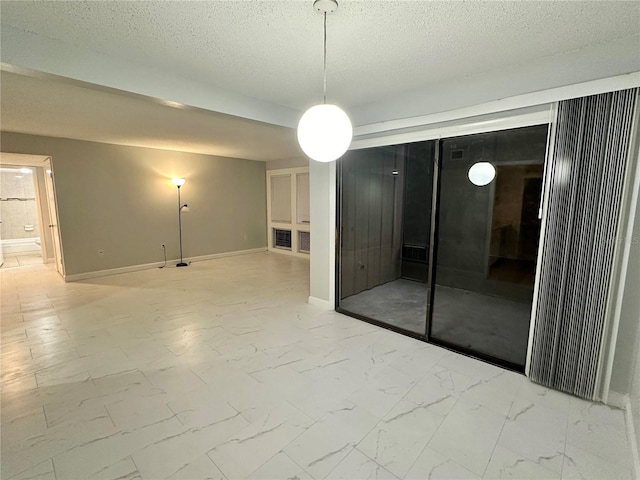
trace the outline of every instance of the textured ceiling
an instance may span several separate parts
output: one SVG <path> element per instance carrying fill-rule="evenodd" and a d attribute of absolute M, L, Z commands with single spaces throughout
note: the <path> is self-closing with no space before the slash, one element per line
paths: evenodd
<path fill-rule="evenodd" d="M 299 156 L 293 131 L 266 124 L 294 127 L 302 111 L 322 98 L 322 17 L 313 12 L 312 0 L 162 1 L 1 1 L 0 53 L 4 71 L 15 72 L 42 72 L 109 87 L 110 91 L 49 76 L 21 77 L 2 73 L 2 128 L 6 130 L 259 159 Z M 414 1 L 340 0 L 339 12 L 328 17 L 328 100 L 346 107 L 356 126 L 446 111 L 555 87 L 640 71 L 640 1 Z M 144 96 L 196 107 L 187 109 L 169 108 Z M 122 95 L 116 89 L 143 95 Z"/>
<path fill-rule="evenodd" d="M 328 17 L 328 95 L 348 107 L 375 102 L 400 91 L 435 85 L 533 62 L 545 68 L 543 59 L 574 52 L 630 37 L 640 49 L 640 2 L 598 1 L 559 2 L 555 1 L 364 1 L 342 0 L 337 13 Z M 170 71 L 236 93 L 299 109 L 317 101 L 321 96 L 322 17 L 313 12 L 310 1 L 214 1 L 160 2 L 109 1 L 37 2 L 22 1 L 2 1 L 2 24 L 154 68 L 158 71 Z"/>

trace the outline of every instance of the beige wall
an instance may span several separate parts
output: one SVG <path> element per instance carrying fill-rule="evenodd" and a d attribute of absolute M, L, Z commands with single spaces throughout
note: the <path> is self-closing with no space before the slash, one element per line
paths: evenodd
<path fill-rule="evenodd" d="M 58 206 L 59 222 L 66 274 L 70 275 L 162 261 L 163 255 L 161 244 L 166 243 L 168 259 L 178 258 L 177 188 L 169 181 L 173 177 L 183 177 L 188 180 L 182 188 L 182 202 L 189 204 L 190 212 L 183 214 L 183 249 L 185 258 L 219 253 L 266 247 L 265 163 L 260 162 L 145 148 L 129 147 L 82 141 L 2 132 L 0 148 L 3 152 L 47 155 L 52 157 Z M 104 255 L 98 255 L 98 250 L 104 250 Z"/>

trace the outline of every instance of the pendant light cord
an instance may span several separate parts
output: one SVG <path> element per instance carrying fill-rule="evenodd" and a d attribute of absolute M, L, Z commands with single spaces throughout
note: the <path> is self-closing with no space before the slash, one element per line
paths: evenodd
<path fill-rule="evenodd" d="M 326 94 L 327 74 L 326 76 L 327 68 L 327 15 L 325 11 L 323 15 L 324 19 L 324 39 L 323 46 L 324 50 L 323 52 L 324 56 L 323 69 L 323 103 L 326 104 Z"/>

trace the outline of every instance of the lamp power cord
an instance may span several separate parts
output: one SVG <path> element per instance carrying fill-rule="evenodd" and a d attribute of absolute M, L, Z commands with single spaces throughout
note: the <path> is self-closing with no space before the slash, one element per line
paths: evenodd
<path fill-rule="evenodd" d="M 164 264 L 157 268 L 161 269 L 165 267 L 166 267 L 167 261 L 166 251 L 166 247 L 165 244 L 162 244 L 163 251 L 164 257 Z"/>

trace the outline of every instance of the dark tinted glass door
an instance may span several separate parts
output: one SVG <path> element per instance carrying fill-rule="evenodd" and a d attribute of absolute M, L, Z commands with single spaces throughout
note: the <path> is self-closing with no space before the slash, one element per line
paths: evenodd
<path fill-rule="evenodd" d="M 420 142 L 416 143 L 350 151 L 340 161 L 340 187 L 339 212 L 340 230 L 338 307 L 341 311 L 404 331 L 424 336 L 426 332 L 427 304 L 427 281 L 429 274 L 429 253 L 435 142 Z"/>
<path fill-rule="evenodd" d="M 441 148 L 439 193 L 437 220 L 435 280 L 430 326 L 430 339 L 467 351 L 491 358 L 519 369 L 524 368 L 529 330 L 540 226 L 538 219 L 547 136 L 547 125 L 442 140 Z"/>

